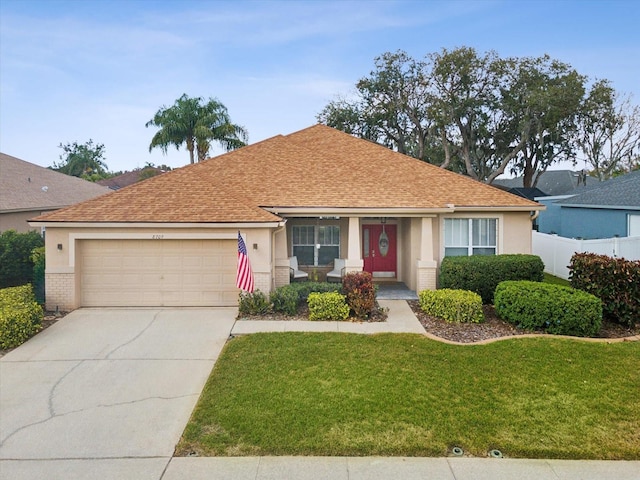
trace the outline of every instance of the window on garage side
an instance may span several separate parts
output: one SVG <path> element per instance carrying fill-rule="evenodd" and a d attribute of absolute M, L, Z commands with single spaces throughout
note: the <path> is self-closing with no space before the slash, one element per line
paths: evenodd
<path fill-rule="evenodd" d="M 330 265 L 336 258 L 340 258 L 340 227 L 333 225 L 314 226 L 312 225 L 303 225 L 299 226 L 293 226 L 292 233 L 293 255 L 297 257 L 299 265 L 320 266 Z"/>
<path fill-rule="evenodd" d="M 497 254 L 497 219 L 493 218 L 457 218 L 455 219 L 445 219 L 445 256 L 493 255 Z"/>

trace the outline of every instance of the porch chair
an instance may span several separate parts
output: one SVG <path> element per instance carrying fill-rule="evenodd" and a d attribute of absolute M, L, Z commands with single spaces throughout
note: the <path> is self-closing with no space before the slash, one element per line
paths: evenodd
<path fill-rule="evenodd" d="M 308 273 L 303 271 L 299 270 L 298 261 L 296 256 L 294 256 L 289 258 L 290 266 L 290 278 L 292 281 L 299 280 L 308 280 Z"/>
<path fill-rule="evenodd" d="M 334 269 L 326 274 L 327 280 L 329 282 L 342 282 L 342 279 L 345 273 L 346 266 L 345 265 L 345 259 L 336 258 L 334 261 Z"/>

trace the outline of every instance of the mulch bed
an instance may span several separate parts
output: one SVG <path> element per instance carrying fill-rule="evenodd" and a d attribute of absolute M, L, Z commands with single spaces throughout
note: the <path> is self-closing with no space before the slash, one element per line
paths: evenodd
<path fill-rule="evenodd" d="M 521 330 L 498 317 L 492 305 L 484 305 L 485 322 L 480 324 L 464 323 L 449 323 L 439 318 L 428 315 L 421 310 L 418 301 L 407 301 L 411 308 L 427 332 L 444 339 L 464 343 L 469 343 L 496 338 L 534 333 L 543 333 L 545 332 Z M 631 328 L 615 323 L 604 321 L 596 338 L 622 338 L 636 335 L 640 335 L 640 325 Z"/>
<path fill-rule="evenodd" d="M 237 316 L 237 320 L 266 320 L 289 321 L 309 321 L 309 312 L 307 304 L 301 304 L 296 315 L 292 316 L 279 312 L 272 312 L 261 315 L 249 315 L 245 314 Z M 349 317 L 344 321 L 357 323 L 368 322 L 383 322 L 387 320 L 387 311 L 384 309 L 377 306 L 368 319 L 362 319 L 355 317 Z"/>

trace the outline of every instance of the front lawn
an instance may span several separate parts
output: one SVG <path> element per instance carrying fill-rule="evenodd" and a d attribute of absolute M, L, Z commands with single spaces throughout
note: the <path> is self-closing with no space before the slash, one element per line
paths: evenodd
<path fill-rule="evenodd" d="M 539 458 L 640 459 L 640 368 L 640 342 L 596 343 L 553 338 L 525 338 L 474 346 L 451 346 L 416 335 L 381 334 L 372 336 L 335 333 L 268 333 L 235 338 L 227 344 L 215 367 L 175 453 L 179 455 L 255 455 L 444 456 L 456 445 L 473 456 L 486 456 L 491 449 L 499 449 L 505 456 Z"/>

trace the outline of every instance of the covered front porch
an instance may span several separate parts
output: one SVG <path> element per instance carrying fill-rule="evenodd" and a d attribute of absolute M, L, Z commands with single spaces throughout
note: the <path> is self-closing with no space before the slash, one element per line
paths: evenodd
<path fill-rule="evenodd" d="M 401 283 L 414 292 L 436 288 L 438 235 L 438 215 L 413 212 L 384 212 L 351 214 L 346 217 L 337 213 L 313 216 L 301 212 L 296 214 L 277 212 L 286 218 L 286 225 L 274 233 L 275 287 L 287 284 L 294 280 L 290 275 L 291 258 L 296 257 L 299 270 L 305 272 L 309 280 L 325 281 L 328 273 L 334 270 L 338 258 L 342 273 L 366 271 L 371 273 L 376 283 L 387 284 Z"/>

